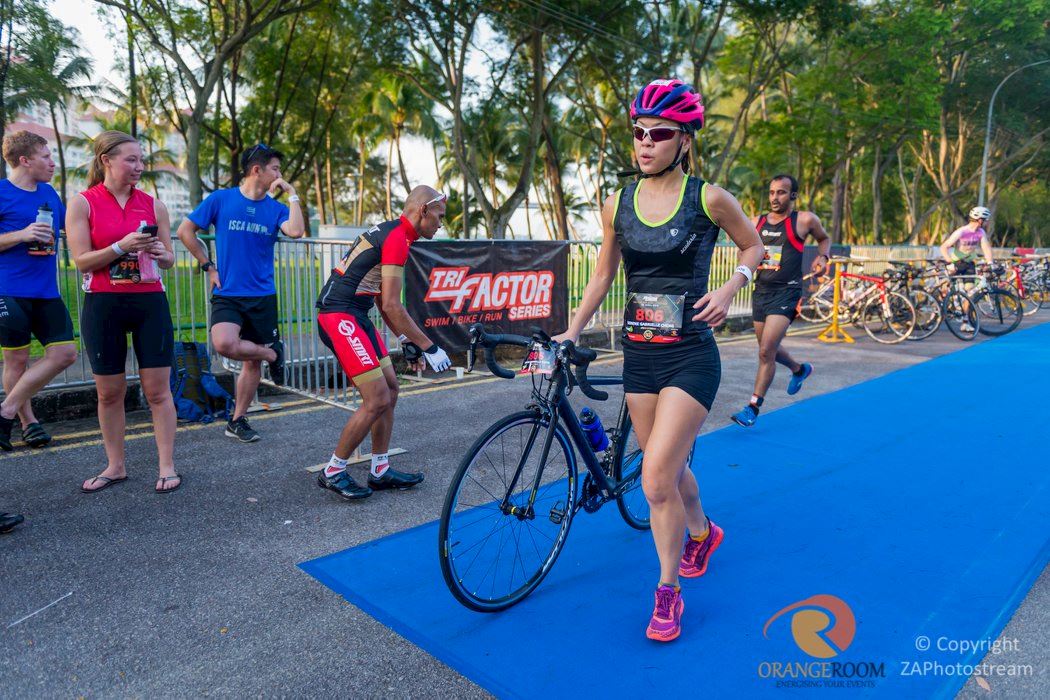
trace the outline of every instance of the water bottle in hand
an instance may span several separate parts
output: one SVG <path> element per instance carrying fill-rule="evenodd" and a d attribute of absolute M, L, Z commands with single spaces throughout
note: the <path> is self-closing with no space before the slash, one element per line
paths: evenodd
<path fill-rule="evenodd" d="M 52 210 L 46 202 L 39 207 L 35 221 L 35 223 L 47 225 L 52 231 L 52 235 L 54 235 L 54 215 Z M 28 244 L 28 255 L 41 256 L 52 255 L 55 253 L 54 238 L 51 243 L 40 243 L 36 242 Z"/>
<path fill-rule="evenodd" d="M 160 280 L 160 275 L 155 261 L 151 256 L 149 252 L 145 250 L 138 253 L 138 264 L 140 279 L 142 283 L 156 282 Z M 149 227 L 145 221 L 141 221 L 137 232 L 144 233 L 151 233 L 156 237 L 156 226 Z"/>

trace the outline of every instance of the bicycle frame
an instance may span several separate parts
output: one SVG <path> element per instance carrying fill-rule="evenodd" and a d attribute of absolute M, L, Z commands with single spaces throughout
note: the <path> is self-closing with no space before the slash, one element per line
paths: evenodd
<path fill-rule="evenodd" d="M 844 272 L 840 274 L 843 279 L 856 279 L 868 282 L 874 284 L 874 287 L 870 287 L 854 300 L 850 300 L 849 306 L 855 306 L 872 294 L 872 289 L 877 289 L 882 301 L 885 302 L 886 292 L 886 283 L 881 277 L 877 277 L 854 273 Z"/>
<path fill-rule="evenodd" d="M 1013 283 L 1018 292 L 1018 296 L 1022 299 L 1028 298 L 1026 287 L 1024 283 L 1021 267 L 1019 265 L 1011 263 L 1008 268 L 1009 271 L 1013 278 Z"/>
<path fill-rule="evenodd" d="M 606 500 L 617 497 L 619 485 L 606 475 L 585 434 L 573 407 L 568 399 L 567 384 L 567 374 L 560 365 L 554 369 L 558 376 L 546 397 L 534 390 L 534 397 L 537 402 L 536 408 L 548 418 L 548 424 L 540 457 L 540 465 L 531 488 L 528 505 L 525 511 L 519 512 L 519 508 L 509 505 L 509 499 L 515 491 L 527 458 L 535 442 L 539 428 L 538 424 L 533 429 L 522 452 L 522 456 L 500 505 L 500 510 L 506 514 L 528 518 L 539 489 L 543 471 L 559 422 L 563 424 L 584 465 Z M 595 376 L 587 379 L 592 386 L 622 385 L 622 377 Z M 553 394 L 553 400 L 547 398 Z"/>

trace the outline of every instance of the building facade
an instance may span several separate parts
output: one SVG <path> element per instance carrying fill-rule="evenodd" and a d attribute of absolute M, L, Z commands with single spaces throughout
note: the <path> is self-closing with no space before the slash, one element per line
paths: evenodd
<path fill-rule="evenodd" d="M 55 161 L 59 165 L 58 145 L 60 135 L 65 167 L 66 184 L 65 199 L 85 189 L 87 172 L 92 156 L 92 141 L 104 128 L 103 123 L 113 118 L 113 113 L 104 111 L 92 106 L 84 110 L 71 103 L 57 115 L 58 132 L 57 136 L 49 109 L 45 103 L 35 103 L 17 116 L 15 120 L 6 125 L 5 134 L 25 129 L 46 139 Z M 140 185 L 142 189 L 164 202 L 170 211 L 173 228 L 191 211 L 188 182 L 185 167 L 185 143 L 180 134 L 171 127 L 160 131 L 160 142 L 140 138 L 147 161 L 159 160 L 149 166 L 149 173 Z M 57 171 L 51 185 L 61 190 L 61 173 Z M 154 153 L 163 151 L 169 156 L 162 161 L 151 157 Z M 150 134 L 156 134 L 158 130 L 151 130 Z"/>

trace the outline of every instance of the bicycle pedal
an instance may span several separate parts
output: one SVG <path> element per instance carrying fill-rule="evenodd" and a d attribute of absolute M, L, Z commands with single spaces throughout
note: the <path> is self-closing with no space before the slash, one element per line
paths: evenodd
<path fill-rule="evenodd" d="M 549 514 L 549 518 L 552 523 L 559 526 L 563 521 L 566 514 L 566 511 L 561 501 L 554 503 Z"/>

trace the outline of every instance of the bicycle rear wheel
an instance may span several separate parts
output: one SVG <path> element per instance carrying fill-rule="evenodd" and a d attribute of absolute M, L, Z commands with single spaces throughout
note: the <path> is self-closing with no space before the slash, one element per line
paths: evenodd
<path fill-rule="evenodd" d="M 909 297 L 915 309 L 916 317 L 915 327 L 908 339 L 913 341 L 927 338 L 938 330 L 943 320 L 941 305 L 934 296 L 922 289 L 911 289 L 909 293 Z"/>
<path fill-rule="evenodd" d="M 977 335 L 979 328 L 979 319 L 976 308 L 972 300 L 961 291 L 953 290 L 942 301 L 942 311 L 944 322 L 952 334 L 957 338 L 964 341 L 972 341 Z"/>
<path fill-rule="evenodd" d="M 1040 270 L 1038 272 L 1031 274 L 1025 278 L 1025 284 L 1031 289 L 1031 296 L 1041 309 L 1050 305 L 1050 275 Z"/>
<path fill-rule="evenodd" d="M 875 341 L 885 344 L 895 344 L 904 340 L 913 332 L 916 322 L 915 308 L 907 298 L 896 292 L 876 293 L 865 304 L 861 312 L 859 320 L 867 334 Z"/>
<path fill-rule="evenodd" d="M 978 290 L 972 297 L 977 310 L 980 322 L 979 332 L 984 335 L 995 336 L 1003 335 L 1013 330 L 1020 324 L 1023 317 L 1023 307 L 1018 297 L 1005 289 L 993 288 L 986 288 Z"/>
<path fill-rule="evenodd" d="M 1034 295 L 1031 287 L 1026 287 L 1023 293 L 1015 286 L 1011 285 L 1010 292 L 1017 296 L 1022 306 L 1023 314 L 1025 316 L 1031 315 L 1039 311 L 1042 306 L 1042 302 Z"/>
<path fill-rule="evenodd" d="M 832 312 L 834 288 L 832 284 L 824 284 L 812 294 L 802 300 L 799 309 L 799 316 L 809 322 L 825 322 L 829 320 Z"/>
<path fill-rule="evenodd" d="M 633 429 L 629 414 L 625 406 L 623 410 L 616 443 L 616 459 L 613 465 L 613 479 L 624 488 L 617 500 L 617 506 L 621 515 L 626 523 L 633 528 L 641 530 L 650 530 L 650 514 L 648 502 L 641 487 L 642 461 L 642 452 Z"/>
<path fill-rule="evenodd" d="M 561 425 L 557 425 L 548 456 L 542 461 L 543 442 L 549 423 L 535 412 L 525 411 L 508 416 L 494 424 L 470 448 L 453 477 L 443 507 L 439 529 L 439 556 L 442 573 L 450 592 L 466 607 L 482 612 L 497 612 L 520 602 L 535 589 L 551 569 L 566 541 L 576 504 L 577 467 L 570 440 Z M 539 488 L 533 489 L 539 472 Z"/>

